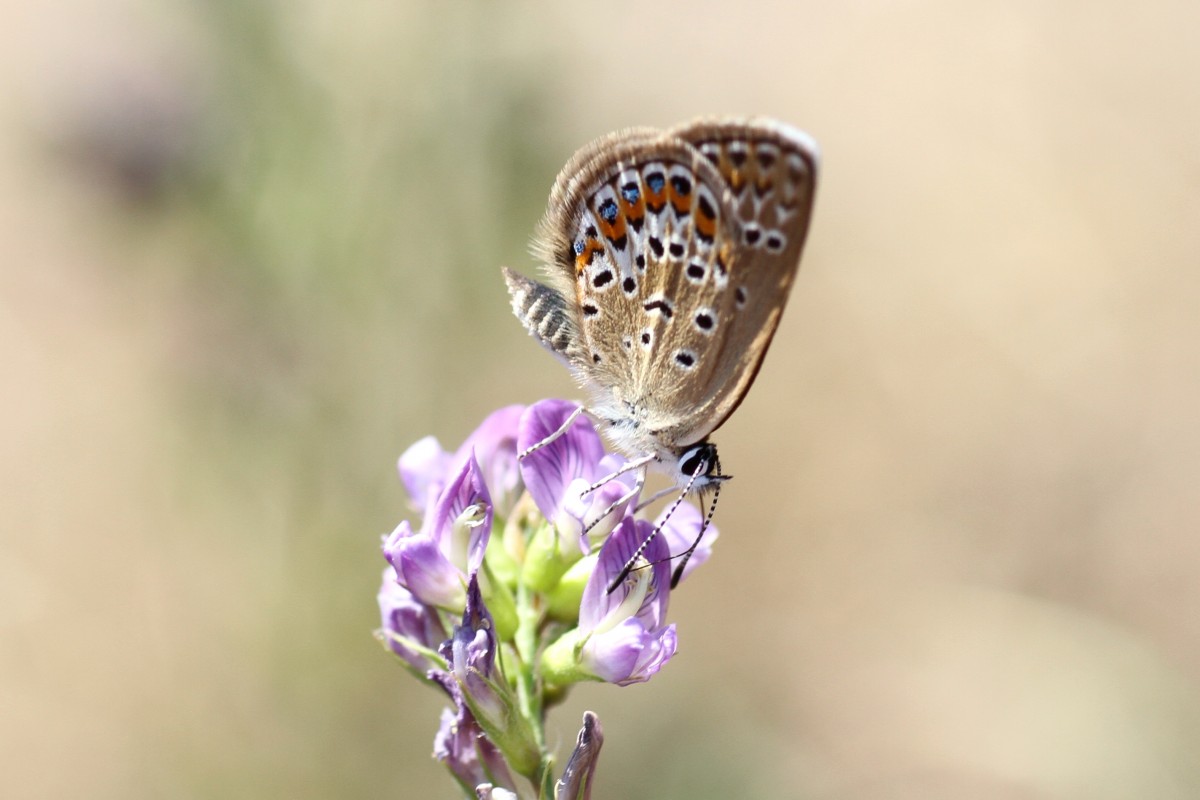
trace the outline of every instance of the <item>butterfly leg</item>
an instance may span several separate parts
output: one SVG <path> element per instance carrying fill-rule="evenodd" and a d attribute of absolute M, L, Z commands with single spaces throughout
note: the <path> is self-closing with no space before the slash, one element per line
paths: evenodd
<path fill-rule="evenodd" d="M 646 471 L 643 462 L 636 476 L 634 487 L 614 502 L 584 529 L 585 535 L 601 521 L 641 492 L 645 485 Z M 580 497 L 598 487 L 594 486 L 585 491 Z M 618 472 L 604 481 L 604 483 L 622 473 Z"/>
<path fill-rule="evenodd" d="M 581 404 L 570 414 L 558 429 L 550 434 L 542 440 L 534 444 L 518 455 L 518 459 L 523 460 L 536 451 L 554 442 L 566 433 L 579 416 L 584 412 L 584 408 Z"/>
<path fill-rule="evenodd" d="M 580 494 L 581 497 L 594 492 L 621 475 L 632 470 L 638 469 L 642 469 L 641 479 L 644 484 L 645 466 L 655 459 L 652 453 L 627 462 L 617 470 L 596 481 Z"/>
<path fill-rule="evenodd" d="M 656 492 L 648 498 L 640 502 L 634 509 L 635 513 L 642 511 L 660 499 L 676 491 L 677 487 L 673 486 L 669 486 Z"/>

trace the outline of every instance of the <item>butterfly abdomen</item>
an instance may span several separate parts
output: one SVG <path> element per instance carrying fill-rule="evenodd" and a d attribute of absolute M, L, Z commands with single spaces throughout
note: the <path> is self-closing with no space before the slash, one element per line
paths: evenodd
<path fill-rule="evenodd" d="M 571 317 L 562 295 L 505 267 L 504 272 L 514 313 L 527 331 L 545 347 L 554 353 L 568 359 L 572 358 L 575 344 L 578 338 L 575 322 Z"/>

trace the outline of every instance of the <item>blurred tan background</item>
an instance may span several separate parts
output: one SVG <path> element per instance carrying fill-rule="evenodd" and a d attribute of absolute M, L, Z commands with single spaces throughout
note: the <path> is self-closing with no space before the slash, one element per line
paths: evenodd
<path fill-rule="evenodd" d="M 1200 10 L 1196 3 L 738 3 L 363 3 L 99 0 L 7 3 L 0 66 L 0 758 L 7 797 L 455 797 L 429 750 L 442 701 L 399 670 L 375 644 L 378 538 L 407 512 L 393 461 L 410 442 L 431 432 L 452 448 L 495 406 L 575 393 L 565 373 L 510 319 L 499 265 L 533 271 L 525 247 L 558 167 L 587 139 L 629 124 L 670 125 L 701 113 L 767 113 L 809 130 L 824 146 L 824 171 L 808 253 L 773 350 L 749 399 L 716 438 L 735 480 L 722 495 L 718 556 L 672 599 L 682 651 L 651 685 L 583 688 L 551 717 L 550 735 L 571 743 L 583 708 L 596 708 L 606 726 L 600 797 L 875 799 L 1195 798 L 1200 796 Z"/>

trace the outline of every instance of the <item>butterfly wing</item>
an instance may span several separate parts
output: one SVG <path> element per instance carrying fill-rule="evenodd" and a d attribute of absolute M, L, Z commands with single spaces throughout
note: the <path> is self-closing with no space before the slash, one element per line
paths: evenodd
<path fill-rule="evenodd" d="M 742 401 L 754 380 L 776 330 L 797 271 L 812 212 L 818 169 L 818 150 L 812 139 L 802 132 L 773 120 L 700 120 L 674 130 L 672 134 L 690 143 L 718 170 L 728 188 L 729 212 L 737 222 L 726 287 L 722 288 L 720 308 L 725 315 L 720 354 L 714 373 L 707 377 L 703 391 L 696 394 L 696 409 L 672 434 L 678 444 L 689 444 L 703 439 L 722 424 Z"/>
<path fill-rule="evenodd" d="M 777 123 L 703 121 L 669 132 L 641 129 L 618 132 L 585 146 L 568 162 L 556 182 L 534 246 L 546 263 L 550 286 L 506 272 L 515 313 L 536 339 L 566 362 L 591 397 L 597 416 L 636 432 L 624 438 L 630 450 L 671 449 L 703 439 L 730 414 L 750 386 L 776 327 L 796 267 L 811 207 L 816 151 L 804 140 Z"/>
<path fill-rule="evenodd" d="M 572 297 L 580 351 L 568 359 L 584 386 L 592 390 L 592 406 L 599 416 L 631 425 L 649 436 L 679 423 L 681 415 L 689 415 L 688 399 L 707 384 L 717 367 L 717 355 L 703 353 L 709 342 L 722 342 L 716 334 L 717 307 L 736 234 L 727 185 L 713 164 L 685 141 L 666 132 L 638 129 L 608 136 L 580 150 L 559 176 L 536 245 L 548 265 L 551 278 L 563 297 Z M 700 325 L 694 323 L 704 309 Z"/>
<path fill-rule="evenodd" d="M 590 304 L 585 315 L 576 286 L 582 270 L 591 266 L 591 275 L 599 274 L 601 265 L 608 265 L 608 280 L 614 275 L 613 266 L 621 260 L 620 248 L 601 239 L 586 204 L 596 181 L 623 173 L 628 162 L 662 136 L 662 131 L 645 128 L 617 132 L 596 140 L 577 151 L 560 172 L 552 189 L 547 211 L 534 238 L 533 251 L 544 263 L 548 284 L 542 284 L 505 268 L 504 273 L 515 315 L 535 339 L 566 363 L 583 386 L 591 388 L 620 381 L 628 375 L 629 364 L 619 365 L 616 359 L 594 360 L 589 344 L 592 337 L 584 338 L 584 321 L 593 322 Z M 576 252 L 577 232 L 591 230 L 585 252 Z"/>

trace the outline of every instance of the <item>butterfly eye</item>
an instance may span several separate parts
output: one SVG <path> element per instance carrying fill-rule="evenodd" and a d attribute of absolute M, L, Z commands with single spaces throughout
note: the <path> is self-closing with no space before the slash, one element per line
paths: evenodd
<path fill-rule="evenodd" d="M 703 460 L 701 453 L 693 453 L 691 456 L 686 458 L 681 462 L 680 467 L 682 473 L 690 476 L 698 473 Z"/>
<path fill-rule="evenodd" d="M 716 461 L 716 446 L 708 442 L 701 442 L 684 451 L 678 463 L 681 474 L 689 477 L 694 476 L 706 476 L 711 472 Z"/>

